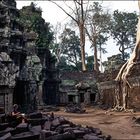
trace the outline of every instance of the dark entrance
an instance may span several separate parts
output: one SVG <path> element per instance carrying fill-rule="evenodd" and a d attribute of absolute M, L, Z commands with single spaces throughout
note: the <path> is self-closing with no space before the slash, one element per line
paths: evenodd
<path fill-rule="evenodd" d="M 80 93 L 80 101 L 81 103 L 84 102 L 84 93 Z"/>

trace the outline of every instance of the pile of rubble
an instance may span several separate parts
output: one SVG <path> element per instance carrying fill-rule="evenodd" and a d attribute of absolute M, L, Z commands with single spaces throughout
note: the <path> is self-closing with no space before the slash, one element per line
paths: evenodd
<path fill-rule="evenodd" d="M 13 124 L 12 120 L 11 123 L 5 115 L 1 116 L 0 131 L 0 140 L 45 140 L 110 140 L 111 138 L 111 136 L 106 136 L 102 135 L 102 133 L 98 128 L 88 127 L 83 127 L 80 125 L 73 124 L 73 123 L 65 119 L 64 117 L 60 116 L 54 116 L 53 112 L 52 114 L 45 115 L 45 116 L 40 113 L 33 113 L 28 115 L 26 121 L 18 124 L 16 119 Z"/>
<path fill-rule="evenodd" d="M 41 106 L 38 108 L 40 111 L 47 112 L 53 112 L 61 110 L 58 108 L 60 107 L 49 105 L 45 106 Z"/>
<path fill-rule="evenodd" d="M 87 111 L 84 109 L 83 108 L 81 105 L 77 104 L 70 104 L 65 107 L 65 112 L 70 113 L 85 113 Z"/>

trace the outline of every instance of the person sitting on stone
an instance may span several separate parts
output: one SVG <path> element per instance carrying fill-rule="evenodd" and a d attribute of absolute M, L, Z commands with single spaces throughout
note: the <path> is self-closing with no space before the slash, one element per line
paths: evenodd
<path fill-rule="evenodd" d="M 15 104 L 14 103 L 13 108 L 11 115 L 14 116 L 19 116 L 21 114 L 18 110 L 18 106 L 19 105 Z"/>
<path fill-rule="evenodd" d="M 20 123 L 22 122 L 23 124 L 26 120 L 27 121 L 24 113 L 22 113 L 18 110 L 19 108 L 17 104 L 14 104 L 13 109 L 13 111 L 11 113 L 12 117 L 14 117 L 17 121 L 18 119 L 19 124 Z"/>

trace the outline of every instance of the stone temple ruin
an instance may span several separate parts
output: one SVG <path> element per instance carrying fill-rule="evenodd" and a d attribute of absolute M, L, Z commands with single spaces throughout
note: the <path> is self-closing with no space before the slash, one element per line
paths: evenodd
<path fill-rule="evenodd" d="M 81 103 L 85 105 L 90 105 L 95 103 L 98 95 L 98 90 L 96 86 L 96 79 L 94 74 L 92 73 L 94 72 L 83 72 L 85 73 L 79 72 L 62 72 L 60 77 L 62 81 L 60 85 L 60 104 L 67 104 L 72 103 L 81 104 Z"/>
<path fill-rule="evenodd" d="M 110 70 L 110 72 L 106 73 L 105 73 L 102 75 L 100 75 L 100 80 L 99 78 L 100 83 L 99 83 L 100 101 L 102 106 L 108 109 L 110 108 L 114 108 L 116 103 L 115 94 L 116 87 L 118 83 L 115 79 L 119 71 L 119 69 L 115 69 L 114 71 Z M 139 93 L 140 89 L 140 76 L 139 78 L 140 73 L 139 71 L 140 65 L 138 62 L 132 70 L 131 68 L 130 75 L 128 77 L 129 84 L 133 87 L 128 89 L 129 93 L 127 96 L 126 104 L 128 109 L 140 110 L 140 97 Z M 123 100 L 122 93 L 121 95 L 120 93 L 118 98 L 121 105 L 122 105 Z"/>
<path fill-rule="evenodd" d="M 35 43 L 37 35 L 34 31 L 27 32 L 24 28 L 19 21 L 19 11 L 16 7 L 16 3 L 15 0 L 0 0 L 0 74 L 1 72 L 0 79 L 0 107 L 1 111 L 8 112 L 10 111 L 13 104 L 15 103 L 20 105 L 23 110 L 27 111 L 31 111 L 36 109 L 38 105 L 43 105 L 44 103 L 49 104 L 55 104 L 59 102 L 58 93 L 58 89 L 60 81 L 58 77 L 58 72 L 55 67 L 55 59 L 51 56 L 50 52 L 46 47 L 45 49 L 36 47 Z M 52 99 L 51 102 L 48 98 Z M 42 96 L 43 98 L 45 100 L 42 100 Z M 58 100 L 56 103 L 56 98 Z M 5 110 L 2 109 L 5 108 Z"/>

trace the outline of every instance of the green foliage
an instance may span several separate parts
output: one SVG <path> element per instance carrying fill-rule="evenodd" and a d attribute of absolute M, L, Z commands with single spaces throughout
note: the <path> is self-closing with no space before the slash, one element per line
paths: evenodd
<path fill-rule="evenodd" d="M 87 56 L 86 58 L 87 64 L 87 68 L 89 71 L 93 70 L 94 57 L 93 55 L 91 56 Z"/>
<path fill-rule="evenodd" d="M 31 31 L 31 30 L 35 31 L 38 35 L 37 41 L 36 42 L 36 46 L 39 47 L 48 47 L 52 41 L 53 39 L 53 32 L 51 30 L 50 24 L 45 22 L 45 21 L 42 17 L 42 12 L 40 8 L 36 7 L 37 6 L 33 3 L 31 3 L 30 6 L 26 6 L 21 9 L 20 12 L 20 21 L 24 26 L 24 27 L 27 31 Z"/>
<path fill-rule="evenodd" d="M 108 60 L 103 62 L 103 66 L 106 68 L 104 69 L 108 71 L 113 70 L 118 70 L 124 63 L 123 58 L 122 60 L 122 55 L 120 54 L 116 54 L 118 55 L 114 55 L 110 57 L 108 57 Z M 126 53 L 125 54 L 126 59 L 128 59 L 129 55 L 130 54 Z"/>
<path fill-rule="evenodd" d="M 136 26 L 138 21 L 138 17 L 136 13 L 137 12 L 129 13 L 125 12 L 121 12 L 117 10 L 113 13 L 112 25 L 110 29 L 112 37 L 114 38 L 112 39 L 115 39 L 117 43 L 115 43 L 121 47 L 119 49 L 122 54 L 122 59 L 125 60 L 124 54 L 125 56 L 125 50 L 129 48 L 133 48 L 136 41 L 135 42 L 136 38 Z"/>
<path fill-rule="evenodd" d="M 75 34 L 75 31 L 73 31 L 69 28 L 65 28 L 65 29 L 62 34 L 61 34 L 59 38 L 60 38 L 60 44 L 53 45 L 53 51 L 57 56 L 55 57 L 59 57 L 59 68 L 67 70 L 80 70 L 82 69 L 78 67 L 81 66 L 81 61 L 80 63 L 81 58 L 80 47 L 80 41 L 79 37 Z"/>

